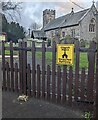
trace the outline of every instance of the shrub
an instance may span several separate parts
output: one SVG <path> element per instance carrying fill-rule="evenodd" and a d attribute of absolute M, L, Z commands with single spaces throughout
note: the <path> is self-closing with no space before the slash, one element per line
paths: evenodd
<path fill-rule="evenodd" d="M 49 39 L 48 38 L 47 47 L 51 46 L 51 40 Z"/>
<path fill-rule="evenodd" d="M 86 45 L 86 41 L 83 39 L 81 39 L 80 42 L 80 47 L 85 47 Z"/>
<path fill-rule="evenodd" d="M 69 35 L 67 35 L 63 38 L 61 38 L 60 43 L 65 43 L 65 42 L 70 44 L 75 42 L 77 39 L 78 38 L 73 38 Z"/>

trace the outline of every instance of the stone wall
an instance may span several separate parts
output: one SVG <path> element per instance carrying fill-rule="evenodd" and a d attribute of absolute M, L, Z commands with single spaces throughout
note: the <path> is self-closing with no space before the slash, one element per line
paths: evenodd
<path fill-rule="evenodd" d="M 55 36 L 57 31 L 61 32 L 60 33 L 60 38 L 61 38 L 65 37 L 62 35 L 63 32 L 65 32 L 65 36 L 67 35 L 71 35 L 69 36 L 77 38 L 80 40 L 82 39 L 88 41 L 88 42 L 94 40 L 92 41 L 96 41 L 96 37 L 95 39 L 96 33 L 96 22 L 95 24 L 95 28 L 94 32 L 90 32 L 89 29 L 89 25 L 91 21 L 92 18 L 96 19 L 95 18 L 94 14 L 96 10 L 94 6 L 93 5 L 87 14 L 85 14 L 85 16 L 81 17 L 84 19 L 81 19 L 80 23 L 79 21 L 79 25 L 65 28 L 60 29 L 62 28 L 58 28 L 61 30 L 56 29 L 54 30 L 47 31 L 46 34 L 49 39 L 53 39 Z M 74 35 L 71 34 L 73 34 L 72 31 L 74 31 Z"/>
<path fill-rule="evenodd" d="M 51 20 L 55 19 L 55 10 L 54 10 L 47 9 L 43 11 L 43 27 L 47 26 L 45 25 L 48 24 Z"/>
<path fill-rule="evenodd" d="M 88 41 L 88 42 L 93 40 L 94 38 L 95 40 L 95 34 L 96 36 L 95 32 L 90 32 L 89 31 L 89 25 L 92 18 L 96 18 L 95 17 L 92 11 L 89 11 L 89 12 L 80 23 L 80 39 L 83 39 Z M 96 32 L 96 23 L 95 25 L 95 30 Z"/>
<path fill-rule="evenodd" d="M 66 36 L 69 35 L 72 37 L 72 30 L 75 30 L 75 36 L 73 37 L 80 39 L 80 33 L 79 26 L 74 26 L 72 27 L 64 28 L 57 30 L 59 29 L 51 30 L 46 32 L 46 36 L 48 36 L 48 39 L 53 39 L 53 38 L 57 39 L 56 34 L 57 31 L 59 31 L 60 39 L 61 39 Z M 65 32 L 65 36 L 63 36 L 63 32 Z M 57 43 L 59 42 L 58 40 Z"/>
<path fill-rule="evenodd" d="M 77 38 L 79 38 L 80 34 L 79 26 L 72 26 L 74 27 L 63 28 L 61 31 L 61 37 L 63 37 L 62 34 L 62 32 L 65 32 L 65 36 L 67 35 L 71 35 L 69 36 L 73 37 L 72 34 L 72 30 L 76 30 L 75 31 L 74 37 Z"/>

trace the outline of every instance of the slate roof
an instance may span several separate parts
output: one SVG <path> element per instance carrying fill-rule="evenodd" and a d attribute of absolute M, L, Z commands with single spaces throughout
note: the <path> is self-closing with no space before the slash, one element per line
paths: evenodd
<path fill-rule="evenodd" d="M 43 28 L 44 31 L 53 30 L 53 29 L 67 27 L 77 25 L 79 24 L 79 22 L 84 15 L 89 11 L 89 9 L 85 9 L 85 10 L 74 13 L 73 14 L 71 13 L 68 14 L 60 17 L 53 20 L 49 23 Z"/>
<path fill-rule="evenodd" d="M 31 38 L 36 38 L 41 39 L 46 38 L 46 35 L 44 31 L 40 30 L 33 30 L 31 36 Z"/>

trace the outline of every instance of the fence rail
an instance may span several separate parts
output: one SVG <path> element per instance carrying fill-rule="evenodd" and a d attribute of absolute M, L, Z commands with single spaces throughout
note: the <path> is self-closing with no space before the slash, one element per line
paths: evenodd
<path fill-rule="evenodd" d="M 64 64 L 62 69 L 60 65 L 56 65 L 56 44 L 54 41 L 51 48 L 45 48 L 45 44 L 43 41 L 42 46 L 42 48 L 36 48 L 34 42 L 32 42 L 32 47 L 27 47 L 27 43 L 25 42 L 20 42 L 18 47 L 13 47 L 13 43 L 11 41 L 9 47 L 5 47 L 5 43 L 3 41 L 2 43 L 2 59 L 3 81 L 3 85 L 2 83 L 3 90 L 9 90 L 14 92 L 18 92 L 21 94 L 23 93 L 33 97 L 40 98 L 51 101 L 55 103 L 63 104 L 67 104 L 73 106 L 74 104 L 78 106 L 80 102 L 80 104 L 89 104 L 84 108 L 88 110 L 88 105 L 90 110 L 93 111 L 94 109 L 96 94 L 95 82 L 97 78 L 95 78 L 96 74 L 95 69 L 95 60 L 98 59 L 96 56 L 96 45 L 93 41 L 92 43 L 91 41 L 90 48 L 80 48 L 79 46 L 79 42 L 76 42 L 75 47 L 76 58 L 75 59 L 76 62 L 75 67 L 75 72 L 72 67 L 73 66 L 68 67 Z M 80 52 L 87 52 L 88 54 L 88 69 L 87 73 L 85 68 L 82 68 L 82 70 L 79 69 L 80 59 Z M 50 51 L 52 52 L 52 67 L 49 65 L 46 66 L 45 52 Z M 42 52 L 42 62 L 41 60 L 42 68 L 38 63 L 36 68 L 36 56 L 35 52 L 38 51 Z M 30 51 L 32 56 L 32 66 L 29 64 L 27 64 L 27 55 L 28 51 Z M 18 55 L 19 63 L 14 63 L 13 52 L 14 51 L 18 51 Z M 5 50 L 9 50 L 10 52 L 10 61 L 6 62 L 5 54 Z"/>
<path fill-rule="evenodd" d="M 96 47 L 95 49 L 86 48 L 80 47 L 79 50 L 81 52 L 97 52 L 97 51 Z M 25 48 L 17 47 L 13 47 L 13 50 L 17 51 L 22 50 L 28 51 L 32 51 L 32 47 Z M 35 51 L 42 51 L 42 47 L 37 47 L 36 46 Z M 45 51 L 50 52 L 51 52 L 52 47 L 51 49 L 51 47 L 47 48 L 49 47 L 45 48 Z M 5 47 L 5 50 L 10 50 L 10 47 Z"/>

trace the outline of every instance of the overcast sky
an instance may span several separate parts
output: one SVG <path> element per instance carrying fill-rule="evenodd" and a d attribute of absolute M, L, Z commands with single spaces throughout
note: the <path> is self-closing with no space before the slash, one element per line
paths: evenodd
<path fill-rule="evenodd" d="M 71 10 L 73 7 L 75 12 L 76 12 L 80 10 L 84 10 L 82 9 L 83 8 L 86 9 L 90 7 L 91 7 L 92 3 L 92 0 L 49 0 L 48 2 L 45 0 L 27 0 L 29 1 L 25 0 L 17 0 L 19 2 L 23 2 L 22 5 L 22 10 L 20 11 L 21 17 L 21 19 L 19 19 L 19 23 L 27 29 L 30 27 L 30 26 L 34 21 L 37 22 L 37 23 L 42 25 L 43 23 L 43 10 L 47 9 L 51 9 L 56 10 L 56 17 L 58 17 L 66 14 L 71 12 Z M 82 8 L 79 8 L 79 7 L 72 3 L 73 2 L 74 2 L 82 7 Z M 96 3 L 98 0 L 95 0 L 95 6 L 96 4 Z M 15 0 L 13 0 L 15 1 L 17 1 Z"/>

